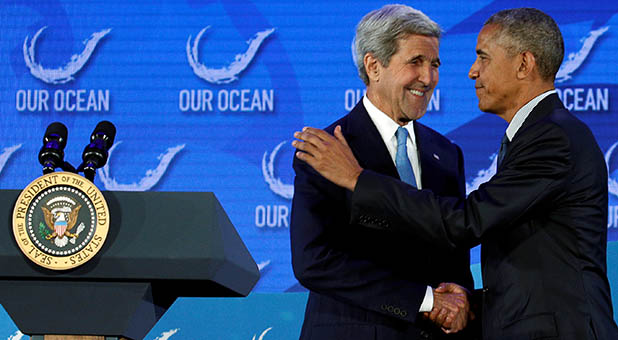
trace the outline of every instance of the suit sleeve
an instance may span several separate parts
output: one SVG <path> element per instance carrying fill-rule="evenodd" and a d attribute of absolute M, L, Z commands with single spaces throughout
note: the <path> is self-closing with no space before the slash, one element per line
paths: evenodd
<path fill-rule="evenodd" d="M 368 310 L 411 322 L 415 320 L 427 288 L 425 284 L 414 284 L 398 277 L 391 271 L 346 248 L 345 244 L 347 240 L 345 231 L 353 232 L 349 225 L 349 211 L 346 206 L 349 202 L 346 191 L 325 180 L 305 163 L 294 159 L 295 189 L 292 209 L 290 230 L 293 268 L 296 277 L 302 285 L 310 290 Z"/>
<path fill-rule="evenodd" d="M 554 201 L 559 201 L 559 195 L 564 195 L 564 185 L 568 181 L 571 164 L 568 139 L 562 130 L 551 124 L 547 124 L 513 140 L 502 167 L 490 181 L 483 184 L 465 199 L 460 199 L 440 197 L 427 190 L 418 190 L 406 184 L 365 169 L 361 174 L 352 196 L 351 221 L 368 227 L 388 229 L 412 234 L 423 241 L 450 248 L 463 247 L 472 247 L 479 244 L 483 238 L 491 234 L 504 231 L 528 215 L 550 208 Z"/>

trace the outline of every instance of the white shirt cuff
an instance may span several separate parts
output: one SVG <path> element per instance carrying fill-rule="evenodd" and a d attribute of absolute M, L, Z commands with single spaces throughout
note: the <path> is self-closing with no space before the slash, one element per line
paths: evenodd
<path fill-rule="evenodd" d="M 427 288 L 425 296 L 423 301 L 420 307 L 419 312 L 431 312 L 433 305 L 434 300 L 433 295 L 433 291 L 431 287 L 427 285 Z"/>

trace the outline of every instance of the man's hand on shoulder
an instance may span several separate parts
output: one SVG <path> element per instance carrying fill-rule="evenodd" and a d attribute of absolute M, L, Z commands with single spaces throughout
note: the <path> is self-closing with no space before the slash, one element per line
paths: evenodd
<path fill-rule="evenodd" d="M 474 320 L 474 315 L 470 310 L 469 293 L 465 288 L 453 283 L 443 283 L 433 290 L 434 302 L 432 312 L 423 314 L 437 325 L 440 326 L 445 333 L 454 333 L 460 331 L 465 328 L 469 320 Z"/>
<path fill-rule="evenodd" d="M 299 140 L 292 141 L 292 145 L 301 151 L 296 152 L 296 157 L 306 162 L 323 176 L 335 184 L 353 191 L 356 185 L 359 176 L 363 169 L 359 165 L 341 131 L 341 127 L 337 126 L 334 131 L 334 136 L 322 130 L 309 127 L 305 127 L 302 131 L 295 132 L 293 136 Z"/>

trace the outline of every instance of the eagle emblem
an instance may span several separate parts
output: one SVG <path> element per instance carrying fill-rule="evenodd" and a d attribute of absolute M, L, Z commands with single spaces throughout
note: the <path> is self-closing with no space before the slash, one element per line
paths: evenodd
<path fill-rule="evenodd" d="M 52 172 L 37 178 L 22 191 L 15 204 L 13 211 L 13 233 L 15 240 L 21 251 L 28 259 L 38 266 L 53 270 L 65 270 L 78 267 L 86 263 L 94 257 L 101 249 L 106 240 L 109 228 L 109 210 L 104 196 L 92 183 L 81 176 L 70 172 Z"/>
<path fill-rule="evenodd" d="M 79 236 L 79 232 L 75 234 L 71 232 L 77 221 L 80 210 L 82 206 L 78 204 L 76 206 L 74 201 L 67 197 L 58 197 L 49 201 L 48 203 L 49 209 L 43 206 L 41 208 L 44 214 L 44 219 L 46 226 L 53 232 L 45 237 L 48 240 L 52 240 L 55 245 L 59 247 L 65 247 L 70 238 L 75 239 Z"/>

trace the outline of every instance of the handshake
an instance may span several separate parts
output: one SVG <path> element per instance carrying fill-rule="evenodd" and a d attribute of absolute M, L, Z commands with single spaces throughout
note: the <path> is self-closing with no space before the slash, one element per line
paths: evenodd
<path fill-rule="evenodd" d="M 470 300 L 470 292 L 464 288 L 454 283 L 441 283 L 437 288 L 433 289 L 433 294 L 434 300 L 431 312 L 424 312 L 423 315 L 441 328 L 446 333 L 453 333 L 458 332 L 465 328 L 469 320 L 474 320 L 475 316 L 471 309 Z"/>

